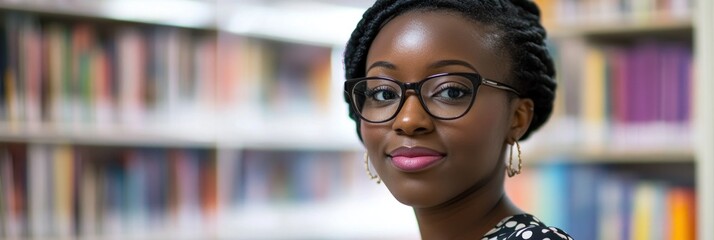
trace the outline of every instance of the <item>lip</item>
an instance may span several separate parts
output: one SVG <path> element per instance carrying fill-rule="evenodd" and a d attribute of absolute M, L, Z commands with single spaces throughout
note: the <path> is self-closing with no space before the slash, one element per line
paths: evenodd
<path fill-rule="evenodd" d="M 393 165 L 400 170 L 406 172 L 417 172 L 425 170 L 430 167 L 435 165 L 443 160 L 446 154 L 435 150 L 423 147 L 401 147 L 392 151 L 389 155 L 391 158 Z"/>

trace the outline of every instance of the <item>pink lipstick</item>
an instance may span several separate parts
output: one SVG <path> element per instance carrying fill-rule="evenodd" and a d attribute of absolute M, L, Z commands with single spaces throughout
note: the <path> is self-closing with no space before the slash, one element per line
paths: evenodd
<path fill-rule="evenodd" d="M 399 169 L 406 172 L 417 172 L 425 169 L 439 162 L 444 158 L 445 154 L 431 149 L 420 147 L 415 147 L 411 148 L 405 147 L 400 147 L 389 154 L 391 157 L 393 165 Z"/>

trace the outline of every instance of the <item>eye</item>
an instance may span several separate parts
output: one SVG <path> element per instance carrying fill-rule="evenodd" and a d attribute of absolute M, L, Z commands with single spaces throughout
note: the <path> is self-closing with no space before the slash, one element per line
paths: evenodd
<path fill-rule="evenodd" d="M 367 96 L 377 101 L 387 101 L 397 99 L 399 95 L 391 88 L 386 86 L 382 86 L 371 90 L 367 92 Z"/>
<path fill-rule="evenodd" d="M 471 90 L 462 86 L 458 86 L 452 85 L 450 86 L 442 86 L 433 96 L 440 99 L 445 100 L 458 100 L 463 98 L 473 93 L 472 92 Z"/>

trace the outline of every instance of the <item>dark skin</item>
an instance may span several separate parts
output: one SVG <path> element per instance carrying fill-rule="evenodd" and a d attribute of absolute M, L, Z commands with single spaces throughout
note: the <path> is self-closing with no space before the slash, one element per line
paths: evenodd
<path fill-rule="evenodd" d="M 504 192 L 505 162 L 508 146 L 525 133 L 533 116 L 531 99 L 511 98 L 508 92 L 482 85 L 477 92 L 474 104 L 466 115 L 454 120 L 440 120 L 432 118 L 423 108 L 415 94 L 410 91 L 402 109 L 394 119 L 385 123 L 375 124 L 362 121 L 360 130 L 372 164 L 380 177 L 397 200 L 414 208 L 422 239 L 479 239 L 503 218 L 523 212 L 512 204 Z M 367 76 L 385 76 L 405 82 L 416 82 L 434 74 L 449 72 L 476 72 L 486 78 L 514 85 L 506 80 L 511 78 L 511 59 L 499 45 L 499 32 L 496 28 L 472 21 L 458 14 L 441 11 L 412 11 L 396 17 L 385 24 L 370 47 L 367 58 Z M 393 149 L 404 147 L 424 147 L 446 154 L 442 161 L 420 172 L 404 172 L 393 166 L 389 154 Z"/>

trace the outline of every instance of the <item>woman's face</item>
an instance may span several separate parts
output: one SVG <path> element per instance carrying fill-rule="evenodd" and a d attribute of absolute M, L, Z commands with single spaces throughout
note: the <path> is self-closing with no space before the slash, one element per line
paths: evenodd
<path fill-rule="evenodd" d="M 360 130 L 371 161 L 377 173 L 394 196 L 402 203 L 415 207 L 432 207 L 453 200 L 462 194 L 479 188 L 496 178 L 503 179 L 504 167 L 502 157 L 504 147 L 513 130 L 514 101 L 508 101 L 508 92 L 482 85 L 478 90 L 472 107 L 463 117 L 453 120 L 440 120 L 432 118 L 421 105 L 416 95 L 408 94 L 402 108 L 393 120 L 378 124 L 362 121 Z M 443 12 L 428 12 L 416 11 L 403 14 L 393 19 L 382 28 L 369 49 L 367 60 L 367 76 L 384 76 L 404 82 L 417 82 L 434 74 L 456 72 L 477 72 L 485 78 L 505 83 L 511 69 L 509 58 L 499 47 L 497 32 L 493 28 L 470 21 L 460 15 Z"/>

